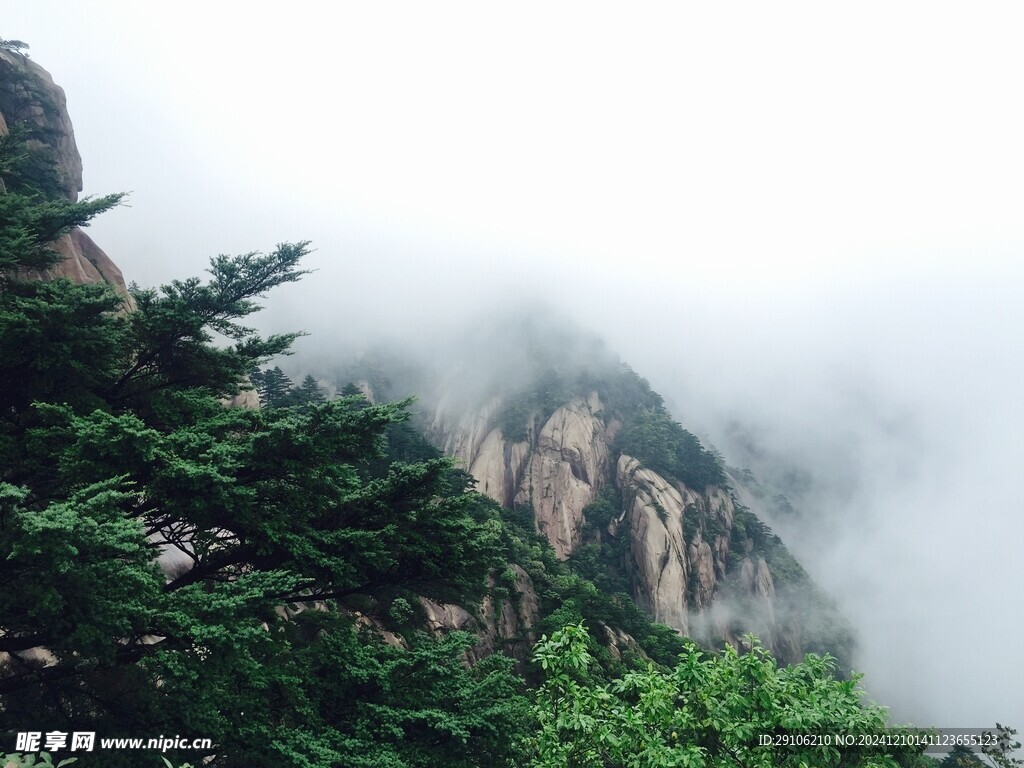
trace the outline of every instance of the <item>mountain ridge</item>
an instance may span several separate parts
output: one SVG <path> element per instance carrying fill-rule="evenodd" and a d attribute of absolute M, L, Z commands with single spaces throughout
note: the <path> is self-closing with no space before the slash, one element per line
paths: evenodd
<path fill-rule="evenodd" d="M 459 354 L 411 372 L 408 368 L 389 376 L 389 355 L 370 356 L 321 376 L 323 381 L 357 382 L 361 390 L 384 401 L 421 393 L 418 425 L 428 439 L 474 478 L 477 490 L 529 522 L 560 559 L 589 578 L 602 578 L 629 594 L 651 619 L 712 646 L 724 641 L 742 649 L 745 633 L 757 634 L 780 659 L 793 664 L 807 652 L 828 652 L 851 664 L 853 629 L 759 516 L 768 511 L 748 489 L 733 492 L 742 479 L 728 473 L 720 458 L 674 420 L 647 382 L 615 357 L 596 337 L 589 336 L 558 315 L 533 312 L 525 325 L 506 317 L 486 319 L 448 347 Z"/>

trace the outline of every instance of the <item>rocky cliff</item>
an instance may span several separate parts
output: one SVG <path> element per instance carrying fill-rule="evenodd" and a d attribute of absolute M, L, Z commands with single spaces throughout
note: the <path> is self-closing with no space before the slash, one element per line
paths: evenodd
<path fill-rule="evenodd" d="M 544 534 L 560 559 L 568 557 L 580 542 L 583 528 L 583 510 L 594 498 L 606 481 L 610 467 L 609 445 L 614 433 L 598 416 L 603 407 L 596 391 L 585 397 L 576 397 L 554 411 L 535 434 L 530 424 L 527 440 L 510 440 L 491 422 L 501 402 L 497 397 L 477 412 L 464 414 L 453 427 L 447 426 L 443 410 L 435 415 L 432 430 L 447 453 L 461 462 L 477 480 L 479 490 L 505 506 L 516 504 L 532 505 L 538 530 Z"/>
<path fill-rule="evenodd" d="M 434 442 L 472 474 L 479 490 L 506 507 L 528 514 L 561 561 L 588 561 L 591 575 L 607 573 L 627 586 L 633 598 L 652 619 L 710 644 L 726 641 L 742 647 L 745 633 L 753 632 L 784 661 L 795 661 L 811 649 L 847 656 L 848 633 L 820 631 L 831 620 L 846 626 L 773 533 L 748 507 L 740 504 L 723 470 L 693 436 L 669 420 L 657 396 L 632 371 L 603 362 L 590 366 L 582 379 L 566 368 L 548 376 L 548 385 L 509 392 L 493 391 L 475 408 L 456 409 L 442 390 L 429 417 L 428 430 Z M 624 450 L 631 445 L 648 454 L 650 461 Z"/>
<path fill-rule="evenodd" d="M 82 189 L 82 162 L 75 140 L 73 127 L 67 111 L 64 91 L 55 83 L 49 73 L 30 59 L 13 51 L 0 50 L 0 136 L 7 136 L 13 129 L 22 131 L 30 149 L 53 162 L 56 173 L 48 193 L 74 202 Z M 61 260 L 47 271 L 27 273 L 26 277 L 40 279 L 66 278 L 76 283 L 108 283 L 120 293 L 128 295 L 120 268 L 80 229 L 76 228 L 53 245 Z"/>

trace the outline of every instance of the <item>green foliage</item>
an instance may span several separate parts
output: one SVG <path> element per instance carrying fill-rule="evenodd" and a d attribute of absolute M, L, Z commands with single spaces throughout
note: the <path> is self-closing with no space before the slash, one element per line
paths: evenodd
<path fill-rule="evenodd" d="M 534 373 L 527 387 L 523 391 L 508 394 L 501 410 L 495 417 L 495 422 L 501 429 L 506 439 L 513 441 L 524 441 L 560 407 L 564 405 L 577 393 L 572 380 L 567 378 L 554 367 L 545 361 L 538 361 L 538 369 Z"/>
<path fill-rule="evenodd" d="M 277 365 L 266 370 L 254 369 L 250 374 L 250 378 L 259 396 L 261 407 L 287 407 L 290 403 L 289 395 L 293 387 L 293 383 Z"/>
<path fill-rule="evenodd" d="M 579 545 L 572 553 L 566 561 L 571 570 L 582 578 L 593 582 L 604 595 L 628 594 L 631 590 L 631 586 L 622 565 L 622 553 L 618 544 L 625 542 L 625 538 L 613 539 L 608 543 Z"/>
<path fill-rule="evenodd" d="M 250 372 L 249 377 L 259 396 L 261 407 L 275 407 L 275 408 L 311 405 L 325 402 L 326 398 L 315 378 L 310 374 L 306 375 L 300 385 L 296 386 L 280 367 L 275 366 L 266 370 L 254 369 Z"/>
<path fill-rule="evenodd" d="M 403 597 L 396 597 L 391 603 L 388 613 L 391 618 L 396 624 L 401 625 L 408 623 L 415 613 L 410 603 Z"/>
<path fill-rule="evenodd" d="M 363 393 L 357 385 L 352 382 L 348 382 L 340 391 L 340 395 L 344 397 L 363 397 Z"/>
<path fill-rule="evenodd" d="M 14 123 L 9 129 L 8 133 L 0 137 L 0 179 L 6 192 L 17 193 L 30 197 L 49 199 L 58 199 L 62 197 L 62 181 L 56 169 L 53 149 L 37 141 L 33 142 L 32 130 L 27 123 Z"/>
<path fill-rule="evenodd" d="M 287 679 L 280 660 L 295 653 L 296 643 L 273 610 L 276 605 L 329 599 L 343 604 L 359 595 L 385 594 L 399 585 L 442 599 L 481 593 L 485 572 L 499 564 L 499 523 L 478 507 L 442 458 L 418 464 L 393 463 L 379 477 L 368 470 L 368 460 L 383 450 L 382 429 L 406 415 L 397 405 L 354 408 L 345 400 L 303 410 L 226 411 L 206 396 L 205 414 L 187 424 L 153 426 L 135 415 L 97 411 L 77 416 L 69 406 L 35 406 L 45 414 L 45 426 L 29 428 L 25 442 L 54 461 L 56 469 L 33 487 L 1 485 L 2 544 L 11 554 L 0 568 L 7 589 L 0 596 L 5 633 L 0 646 L 10 652 L 44 645 L 60 663 L 45 670 L 26 669 L 0 680 L 0 694 L 19 696 L 21 709 L 0 711 L 0 725 L 7 727 L 47 712 L 46 685 L 59 680 L 65 707 L 94 725 L 139 732 L 192 730 L 214 738 L 222 749 L 241 747 L 232 734 L 244 734 L 246 743 L 270 750 L 264 730 L 290 711 L 285 707 L 261 712 L 247 701 L 311 678 L 304 674 Z M 186 570 L 165 580 L 151 563 L 155 554 L 168 549 L 187 554 Z M 95 698 L 117 678 L 126 691 L 102 709 Z M 191 415 L 204 412 L 192 398 L 181 398 Z M 189 730 L 176 717 L 188 712 Z"/>
<path fill-rule="evenodd" d="M 81 409 L 105 406 L 103 391 L 118 374 L 123 359 L 117 344 L 125 332 L 124 320 L 115 314 L 122 300 L 104 286 L 76 286 L 64 281 L 50 282 L 10 282 L 0 290 L 0 436 L 29 420 L 29 405 L 34 401 L 60 401 Z"/>
<path fill-rule="evenodd" d="M 61 182 L 54 167 L 52 152 L 28 124 L 15 123 L 7 135 L 0 137 L 0 290 L 6 288 L 5 283 L 19 270 L 46 269 L 54 265 L 59 258 L 52 246 L 53 242 L 76 226 L 85 226 L 94 216 L 115 206 L 123 199 L 123 195 L 117 194 L 74 202 L 61 197 Z"/>
<path fill-rule="evenodd" d="M 12 633 L 17 636 L 16 647 L 25 648 L 43 644 L 60 658 L 82 655 L 111 661 L 119 650 L 110 643 L 111 634 L 130 636 L 146 629 L 162 584 L 143 536 L 141 524 L 128 513 L 138 501 L 137 495 L 117 490 L 117 480 L 91 484 L 72 494 L 67 501 L 54 502 L 40 509 L 37 505 L 25 505 L 27 490 L 0 483 L 0 513 L 5 524 L 0 534 L 0 546 L 8 555 L 2 569 L 7 587 L 0 596 L 0 609 L 8 642 Z"/>
<path fill-rule="evenodd" d="M 315 404 L 325 402 L 326 398 L 315 378 L 311 375 L 307 374 L 295 391 L 294 397 L 297 404 L 302 405 Z"/>
<path fill-rule="evenodd" d="M 408 416 L 407 403 L 372 405 L 357 397 L 325 402 L 311 378 L 297 388 L 302 408 L 224 409 L 217 398 L 235 394 L 245 373 L 287 348 L 295 333 L 262 339 L 242 323 L 267 290 L 301 277 L 302 242 L 262 254 L 214 258 L 208 280 L 173 281 L 159 291 L 134 289 L 135 311 L 118 313 L 118 299 L 103 287 L 7 280 L 0 288 L 0 541 L 6 556 L 0 563 L 0 650 L 12 655 L 0 681 L 0 732 L 6 736 L 34 722 L 121 737 L 155 733 L 190 733 L 214 739 L 213 765 L 263 764 L 272 758 L 293 765 L 471 765 L 508 751 L 523 707 L 518 680 L 501 658 L 467 670 L 463 663 L 468 638 L 419 639 L 408 649 L 383 646 L 373 635 L 356 636 L 350 605 L 390 601 L 398 619 L 408 616 L 395 592 L 449 599 L 483 595 L 486 573 L 503 566 L 500 519 L 467 488 L 466 476 L 435 454 L 420 458 L 412 440 L 395 447 Z M 0 221 L 0 243 L 13 243 L 9 263 L 23 268 L 71 221 L 43 200 L 8 193 L 0 198 L 26 222 L 51 222 L 18 244 L 9 219 Z M 103 756 L 105 767 L 132 764 L 128 752 Z M 46 666 L 20 654 L 35 647 L 49 651 Z M 169 756 L 198 763 L 195 753 Z M 391 745 L 391 753 L 373 750 L 377 742 Z"/>
<path fill-rule="evenodd" d="M 239 393 L 239 384 L 255 365 L 284 352 L 301 333 L 273 335 L 264 340 L 238 321 L 258 311 L 260 307 L 256 300 L 274 287 L 300 279 L 306 272 L 297 268 L 298 263 L 308 252 L 308 242 L 295 244 L 281 244 L 270 254 L 250 253 L 232 258 L 220 255 L 211 260 L 210 279 L 205 283 L 197 278 L 172 282 L 159 290 L 136 290 L 132 293 L 138 310 L 124 317 L 127 328 L 126 352 L 130 362 L 106 390 L 105 396 L 120 407 L 146 407 L 151 396 L 165 389 L 200 389 L 216 396 L 229 396 Z M 228 346 L 213 346 L 214 333 L 235 342 Z"/>
<path fill-rule="evenodd" d="M 708 485 L 725 485 L 726 480 L 720 459 L 703 447 L 698 439 L 672 419 L 659 396 L 651 390 L 649 384 L 628 367 L 608 359 L 596 366 L 590 365 L 567 366 L 556 357 L 557 353 L 547 348 L 532 348 L 528 364 L 528 383 L 517 392 L 505 395 L 505 402 L 495 421 L 507 439 L 522 440 L 527 438 L 531 428 L 541 425 L 555 410 L 575 397 L 596 391 L 608 410 L 606 419 L 619 418 L 623 423 L 615 447 L 620 452 L 636 457 L 647 466 L 701 491 Z"/>
<path fill-rule="evenodd" d="M 309 675 L 317 682 L 309 689 L 309 699 L 303 712 L 304 728 L 314 734 L 321 732 L 318 725 L 333 733 L 329 747 L 335 754 L 332 760 L 319 763 L 369 768 L 379 766 L 500 766 L 509 764 L 529 729 L 529 706 L 509 659 L 495 655 L 468 669 L 463 662 L 463 653 L 475 640 L 467 633 L 454 633 L 439 641 L 417 636 L 407 650 L 376 642 L 370 634 L 331 630 L 301 651 L 294 662 L 296 674 Z M 313 616 L 314 625 L 322 625 L 325 617 Z"/>
<path fill-rule="evenodd" d="M 675 479 L 701 492 L 709 485 L 724 485 L 726 480 L 722 467 L 714 455 L 705 449 L 694 435 L 684 429 L 662 408 L 650 408 L 642 406 L 635 411 L 618 437 L 616 446 L 619 451 L 639 459 L 644 465 Z"/>
<path fill-rule="evenodd" d="M 840 733 L 875 733 L 887 726 L 884 709 L 861 703 L 862 693 L 855 680 L 843 681 L 833 678 L 834 662 L 827 657 L 809 655 L 802 663 L 783 668 L 751 638 L 753 649 L 742 656 L 729 646 L 719 654 L 708 654 L 691 647 L 671 670 L 650 666 L 602 684 L 591 677 L 593 664 L 584 626 L 577 623 L 541 639 L 534 651 L 534 661 L 546 674 L 536 696 L 535 713 L 539 723 L 533 767 L 542 768 L 603 768 L 663 766 L 761 768 L 772 766 L 895 766 L 916 760 L 916 751 L 863 748 L 856 750 L 822 746 L 784 748 L 758 745 L 759 734 Z"/>
<path fill-rule="evenodd" d="M 939 765 L 939 768 L 986 768 L 987 764 L 978 757 L 970 748 L 963 746 L 954 746 Z"/>
<path fill-rule="evenodd" d="M 572 571 L 595 584 L 599 590 L 621 602 L 623 596 L 632 592 L 631 571 L 627 564 L 629 559 L 629 536 L 611 535 L 608 529 L 610 524 L 620 516 L 623 505 L 621 494 L 614 485 L 605 485 L 598 494 L 594 501 L 584 509 L 584 544 L 579 545 L 566 561 Z"/>
<path fill-rule="evenodd" d="M 282 764 L 304 768 L 343 766 L 355 768 L 507 765 L 530 729 L 529 706 L 510 660 L 497 656 L 467 668 L 463 657 L 473 638 L 463 632 L 437 640 L 421 635 L 413 636 L 407 648 L 382 643 L 371 630 L 356 631 L 350 620 L 332 611 L 304 611 L 291 620 L 276 622 L 260 648 L 247 643 L 254 655 L 239 659 L 236 650 L 224 661 L 213 653 L 194 666 L 172 657 L 153 661 L 163 679 L 176 683 L 158 702 L 161 707 L 185 708 L 192 732 L 217 734 L 220 754 L 214 764 L 239 765 Z M 202 684 L 202 695 L 189 700 L 187 688 Z M 213 684 L 198 680 L 193 676 L 213 677 Z M 157 710 L 146 715 L 162 717 Z"/>
<path fill-rule="evenodd" d="M 992 733 L 996 738 L 996 743 L 981 747 L 983 753 L 997 768 L 1021 768 L 1024 764 L 1024 759 L 1014 757 L 1013 754 L 1018 754 L 1022 746 L 1021 742 L 1014 739 L 1017 734 L 1017 730 L 996 722 L 996 727 Z"/>
<path fill-rule="evenodd" d="M 123 195 L 111 195 L 94 199 L 87 199 L 74 203 L 57 199 L 38 202 L 34 195 L 28 196 L 19 192 L 0 193 L 0 282 L 17 270 L 30 269 L 47 269 L 56 263 L 59 257 L 53 249 L 51 243 L 74 227 L 86 224 L 92 217 L 117 205 L 122 200 Z"/>
<path fill-rule="evenodd" d="M 534 633 L 550 633 L 567 624 L 585 620 L 588 625 L 596 628 L 592 637 L 594 654 L 601 669 L 611 673 L 652 659 L 660 663 L 670 663 L 687 644 L 675 630 L 652 622 L 630 597 L 621 576 L 607 575 L 601 579 L 603 556 L 594 554 L 596 547 L 583 547 L 565 562 L 558 560 L 547 541 L 534 531 L 532 510 L 509 510 L 498 507 L 504 523 L 501 544 L 507 560 L 521 566 L 530 578 L 538 598 L 539 618 Z M 616 650 L 617 655 L 609 649 L 609 638 L 603 627 L 613 628 L 633 639 L 624 647 Z M 489 500 L 483 500 L 490 505 L 498 506 Z"/>

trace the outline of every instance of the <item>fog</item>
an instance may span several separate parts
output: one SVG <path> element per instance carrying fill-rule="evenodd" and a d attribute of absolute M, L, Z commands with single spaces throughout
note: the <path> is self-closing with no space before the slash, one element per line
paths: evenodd
<path fill-rule="evenodd" d="M 1024 726 L 1024 667 L 1013 657 L 1022 631 L 1024 406 L 1020 286 L 1024 285 L 1024 124 L 1022 10 L 1009 4 L 951 10 L 927 4 L 860 3 L 840 11 L 811 4 L 654 5 L 603 12 L 589 5 L 519 4 L 501 11 L 469 3 L 333 8 L 185 2 L 160 12 L 150 3 L 35 1 L 6 8 L 1 37 L 27 41 L 32 55 L 66 89 L 90 194 L 130 190 L 130 204 L 96 221 L 90 232 L 130 279 L 147 286 L 198 273 L 212 255 L 270 249 L 281 240 L 312 240 L 315 274 L 268 297 L 263 328 L 312 332 L 296 345 L 302 364 L 395 339 L 426 356 L 485 317 L 550 305 L 608 345 L 663 394 L 678 419 L 790 497 L 803 522 L 772 520 L 784 539 L 856 626 L 866 688 L 901 721 L 947 727 Z"/>

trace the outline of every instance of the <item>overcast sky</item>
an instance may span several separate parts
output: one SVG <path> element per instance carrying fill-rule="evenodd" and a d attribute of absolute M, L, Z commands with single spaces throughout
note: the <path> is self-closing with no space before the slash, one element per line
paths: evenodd
<path fill-rule="evenodd" d="M 870 692 L 899 718 L 944 726 L 991 725 L 996 719 L 1024 728 L 1024 667 L 1013 657 L 1021 635 L 1024 430 L 1021 287 L 1024 283 L 1024 8 L 1016 4 L 854 3 L 509 4 L 176 3 L 5 1 L 2 37 L 28 41 L 32 55 L 65 88 L 85 168 L 86 194 L 131 190 L 130 206 L 106 215 L 91 232 L 129 277 L 146 286 L 198 273 L 211 255 L 268 249 L 283 240 L 312 239 L 316 275 L 272 298 L 264 323 L 314 331 L 305 348 L 429 330 L 431 317 L 468 324 L 481 308 L 539 298 L 553 303 L 599 334 L 670 400 L 677 416 L 726 444 L 724 425 L 738 419 L 757 435 L 771 461 L 802 468 L 813 480 L 803 500 L 821 517 L 821 529 L 792 531 L 788 540 L 862 631 L 861 666 Z"/>

